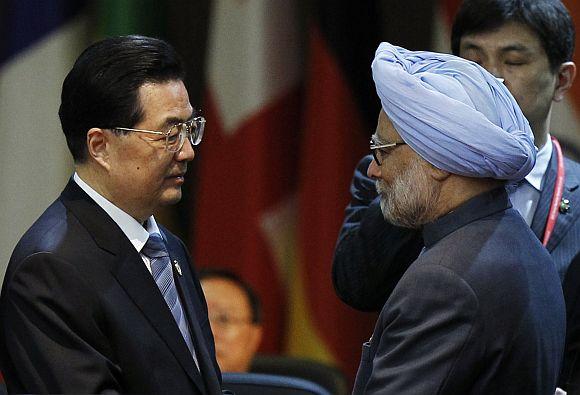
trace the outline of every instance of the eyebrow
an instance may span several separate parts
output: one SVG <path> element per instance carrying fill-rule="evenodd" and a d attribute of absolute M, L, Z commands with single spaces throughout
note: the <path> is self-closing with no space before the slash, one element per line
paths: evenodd
<path fill-rule="evenodd" d="M 371 140 L 377 145 L 382 145 L 386 143 L 375 134 L 374 134 L 372 135 L 371 136 Z"/>
<path fill-rule="evenodd" d="M 517 43 L 513 43 L 499 48 L 500 52 L 504 53 L 509 52 L 516 52 L 529 53 L 532 51 L 527 46 Z M 468 42 L 461 47 L 462 50 L 470 50 L 483 51 L 483 48 L 475 43 Z"/>
<path fill-rule="evenodd" d="M 529 47 L 519 44 L 511 44 L 504 47 L 500 48 L 501 53 L 512 52 L 518 52 L 522 53 L 527 54 L 532 52 Z"/>
<path fill-rule="evenodd" d="M 195 112 L 193 112 L 191 116 L 188 119 L 184 120 L 183 118 L 177 117 L 170 117 L 166 118 L 164 122 L 159 129 L 164 129 L 180 123 L 184 123 L 190 121 L 194 118 L 196 117 Z"/>

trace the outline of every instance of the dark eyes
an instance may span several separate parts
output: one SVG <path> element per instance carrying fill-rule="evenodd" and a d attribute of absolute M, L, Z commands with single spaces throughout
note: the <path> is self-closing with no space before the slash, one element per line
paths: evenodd
<path fill-rule="evenodd" d="M 521 61 L 506 61 L 505 64 L 509 66 L 520 66 L 526 64 L 525 62 Z"/>

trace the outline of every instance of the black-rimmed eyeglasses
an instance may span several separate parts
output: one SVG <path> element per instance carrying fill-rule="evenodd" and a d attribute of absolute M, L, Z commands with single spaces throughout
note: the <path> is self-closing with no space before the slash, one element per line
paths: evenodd
<path fill-rule="evenodd" d="M 114 130 L 129 132 L 136 132 L 160 135 L 165 136 L 165 149 L 170 152 L 176 152 L 180 151 L 184 144 L 186 138 L 188 138 L 192 146 L 197 146 L 202 140 L 206 122 L 205 118 L 201 116 L 198 116 L 188 121 L 172 125 L 166 132 L 149 130 L 118 127 L 111 128 Z"/>
<path fill-rule="evenodd" d="M 374 159 L 377 165 L 381 166 L 382 160 L 383 155 L 387 155 L 390 151 L 387 149 L 394 148 L 400 145 L 406 145 L 406 142 L 397 142 L 382 144 L 378 144 L 375 140 L 371 139 L 370 142 L 370 149 L 372 153 Z"/>

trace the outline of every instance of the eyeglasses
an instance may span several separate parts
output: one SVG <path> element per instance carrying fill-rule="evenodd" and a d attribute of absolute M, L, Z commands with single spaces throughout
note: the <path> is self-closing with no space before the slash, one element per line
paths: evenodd
<path fill-rule="evenodd" d="M 130 132 L 136 132 L 160 135 L 165 136 L 165 149 L 170 152 L 176 152 L 180 151 L 184 144 L 186 138 L 188 138 L 192 146 L 198 146 L 202 139 L 206 121 L 204 117 L 198 116 L 188 121 L 176 124 L 170 127 L 166 132 L 118 127 L 113 127 L 114 130 Z"/>
<path fill-rule="evenodd" d="M 382 156 L 389 154 L 388 148 L 394 148 L 400 145 L 406 145 L 406 142 L 396 142 L 384 144 L 378 144 L 374 139 L 370 139 L 370 149 L 372 152 L 373 157 L 377 165 L 381 166 L 382 162 Z"/>
<path fill-rule="evenodd" d="M 250 324 L 252 322 L 251 319 L 245 319 L 238 317 L 231 316 L 230 314 L 221 312 L 219 313 L 211 313 L 211 311 L 208 315 L 209 320 L 212 325 L 216 325 L 221 327 L 225 329 L 226 328 L 231 328 L 246 324 Z"/>

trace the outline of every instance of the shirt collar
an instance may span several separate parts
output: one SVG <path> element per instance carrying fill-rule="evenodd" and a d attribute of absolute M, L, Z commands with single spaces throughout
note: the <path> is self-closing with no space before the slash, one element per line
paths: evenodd
<path fill-rule="evenodd" d="M 503 186 L 478 195 L 470 199 L 451 212 L 430 223 L 426 224 L 423 228 L 423 237 L 426 248 L 429 248 L 447 235 L 472 222 L 482 218 L 507 209 L 511 204 L 506 191 Z"/>
<path fill-rule="evenodd" d="M 72 179 L 109 215 L 118 226 L 139 253 L 147 241 L 150 233 L 160 233 L 158 226 L 153 216 L 150 216 L 146 221 L 146 229 L 136 220 L 131 216 L 116 206 L 96 191 L 89 185 L 81 179 L 79 175 L 75 172 Z"/>
<path fill-rule="evenodd" d="M 525 177 L 525 180 L 538 191 L 541 192 L 542 188 L 542 180 L 544 175 L 547 170 L 552 155 L 553 145 L 549 133 L 547 136 L 547 140 L 543 147 L 537 152 L 536 157 L 536 161 L 534 166 L 530 173 Z"/>

